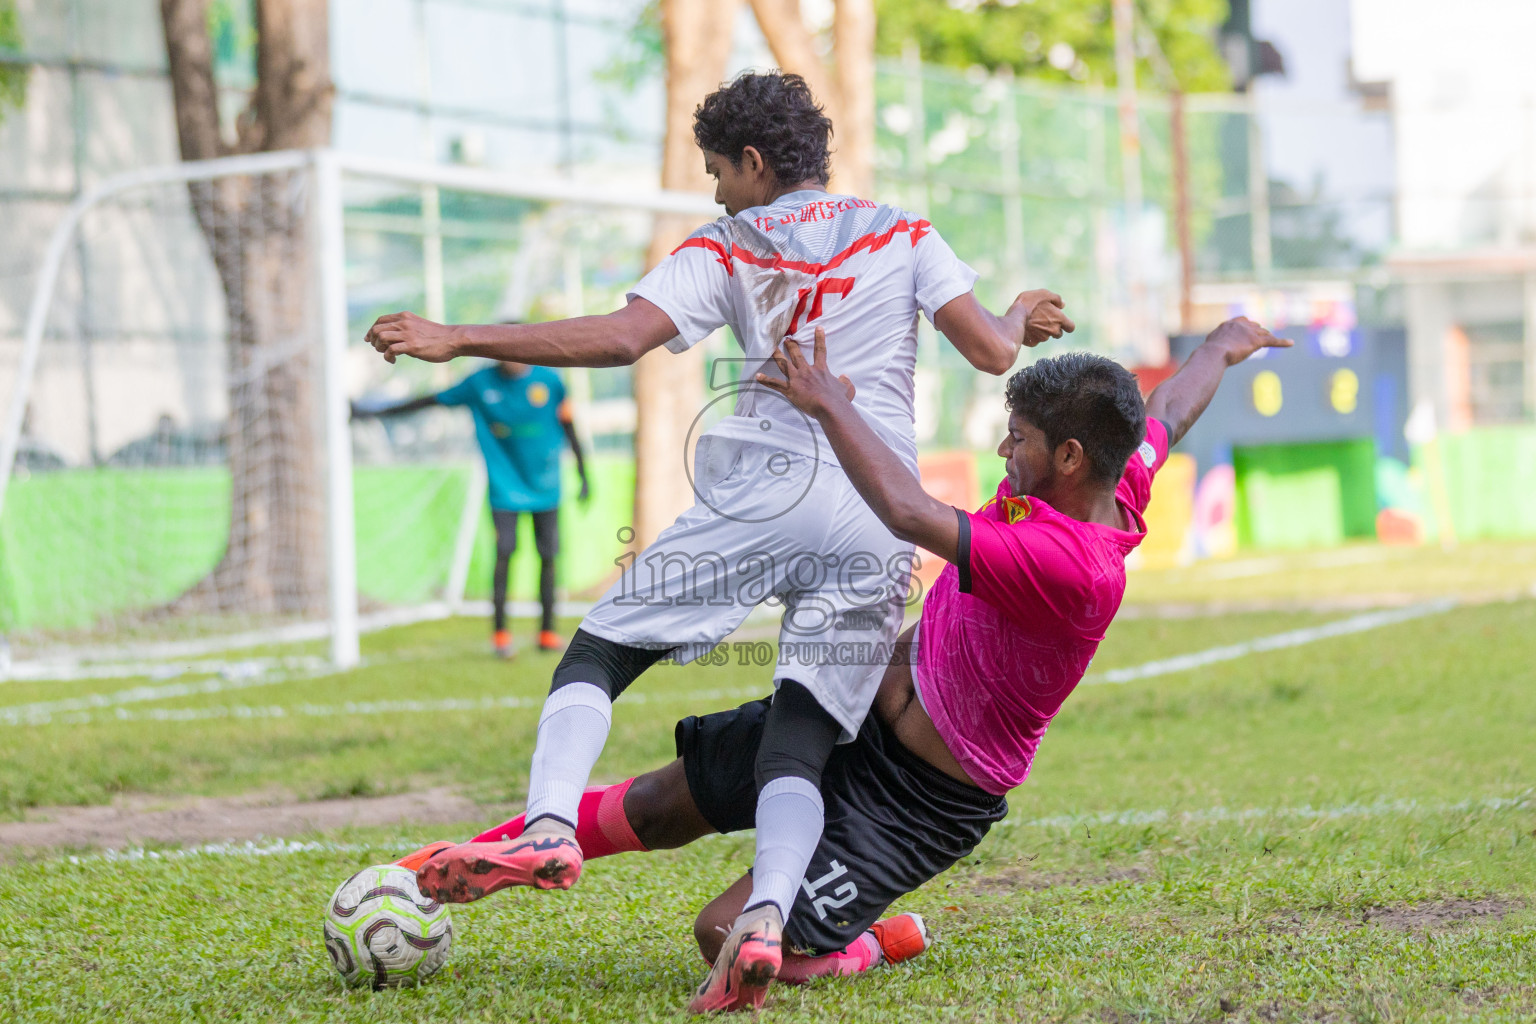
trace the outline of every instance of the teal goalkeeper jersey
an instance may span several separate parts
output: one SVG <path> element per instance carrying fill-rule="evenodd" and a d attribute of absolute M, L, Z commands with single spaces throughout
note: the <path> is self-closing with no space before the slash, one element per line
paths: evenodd
<path fill-rule="evenodd" d="M 553 369 L 534 366 L 520 376 L 507 376 L 497 364 L 477 371 L 435 397 L 443 406 L 467 406 L 473 414 L 478 442 L 486 464 L 490 507 L 505 511 L 543 511 L 557 507 L 560 499 L 560 458 L 566 435 L 558 414 L 565 397 L 565 387 Z"/>

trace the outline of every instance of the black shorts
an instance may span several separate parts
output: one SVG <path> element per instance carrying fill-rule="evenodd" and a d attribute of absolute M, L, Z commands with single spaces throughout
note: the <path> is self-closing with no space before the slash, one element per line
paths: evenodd
<path fill-rule="evenodd" d="M 813 956 L 843 949 L 874 923 L 895 899 L 914 890 L 971 853 L 993 823 L 1007 815 L 1007 800 L 953 779 L 908 751 L 873 713 L 852 742 L 835 747 L 822 779 L 826 824 L 784 932 L 790 949 Z M 723 834 L 753 828 L 757 798 L 754 764 L 770 700 L 764 698 L 725 712 L 683 719 L 676 727 L 676 742 L 692 797 L 706 820 Z"/>

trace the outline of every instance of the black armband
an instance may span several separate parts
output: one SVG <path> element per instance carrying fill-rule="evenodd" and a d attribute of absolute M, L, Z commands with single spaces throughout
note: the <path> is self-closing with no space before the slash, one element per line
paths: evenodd
<path fill-rule="evenodd" d="M 958 523 L 957 551 L 956 562 L 958 573 L 958 590 L 962 593 L 970 593 L 972 585 L 971 570 L 971 525 L 969 515 L 960 509 L 956 508 Z"/>

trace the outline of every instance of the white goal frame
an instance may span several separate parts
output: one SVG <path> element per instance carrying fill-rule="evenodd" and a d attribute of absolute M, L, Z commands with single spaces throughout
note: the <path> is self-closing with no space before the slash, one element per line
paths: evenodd
<path fill-rule="evenodd" d="M 29 304 L 18 371 L 0 434 L 0 515 L 3 511 L 43 339 L 62 266 L 85 215 L 108 198 L 140 188 L 237 176 L 308 170 L 312 174 L 316 207 L 313 228 L 322 341 L 323 414 L 330 659 L 337 668 L 354 667 L 360 660 L 351 445 L 345 359 L 347 340 L 343 176 L 589 207 L 624 208 L 658 214 L 697 215 L 704 219 L 718 215 L 718 207 L 706 196 L 694 193 L 592 186 L 567 180 L 522 178 L 509 172 L 366 157 L 326 148 L 283 151 L 159 166 L 115 175 L 86 190 L 71 203 L 49 238 Z M 462 597 L 467 550 L 462 523 L 448 589 L 450 602 Z"/>

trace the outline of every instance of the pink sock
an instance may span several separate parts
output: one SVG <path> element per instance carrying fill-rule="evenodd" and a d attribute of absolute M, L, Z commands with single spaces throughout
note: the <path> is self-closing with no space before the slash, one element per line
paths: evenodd
<path fill-rule="evenodd" d="M 794 984 L 803 984 L 816 977 L 852 975 L 866 971 L 880 963 L 882 956 L 878 942 L 872 931 L 866 931 L 844 950 L 817 957 L 808 957 L 792 954 L 785 954 L 778 976 L 779 981 Z"/>
<path fill-rule="evenodd" d="M 623 800 L 634 778 L 615 785 L 587 788 L 579 802 L 576 837 L 585 858 L 590 859 L 626 852 L 648 852 L 648 848 L 636 836 L 623 810 Z M 520 815 L 475 836 L 470 842 L 493 842 L 515 839 L 524 831 L 525 815 Z"/>

